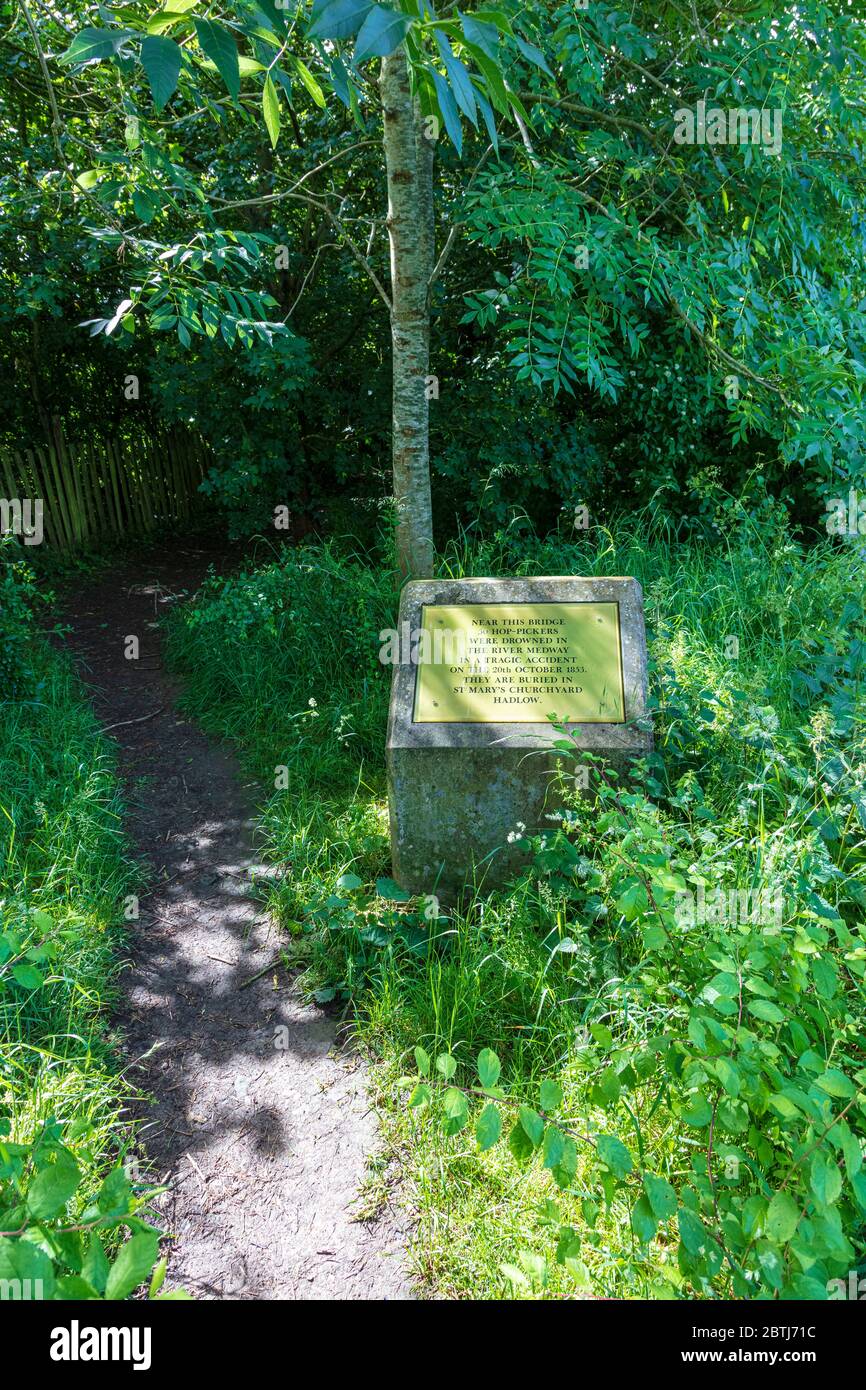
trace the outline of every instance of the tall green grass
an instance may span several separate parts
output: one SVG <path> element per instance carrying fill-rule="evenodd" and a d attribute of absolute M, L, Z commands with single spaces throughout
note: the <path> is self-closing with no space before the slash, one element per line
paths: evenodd
<path fill-rule="evenodd" d="M 0 1112 L 10 1122 L 12 1140 L 29 1144 L 49 1120 L 75 1129 L 73 1148 L 87 1175 L 76 1200 L 83 1201 L 131 1143 L 123 1111 L 129 1094 L 108 1036 L 107 1012 L 114 998 L 123 945 L 122 900 L 135 884 L 123 834 L 120 792 L 110 744 L 99 733 L 95 718 L 67 661 L 33 635 L 30 658 L 34 674 L 28 698 L 3 704 L 0 724 Z"/>

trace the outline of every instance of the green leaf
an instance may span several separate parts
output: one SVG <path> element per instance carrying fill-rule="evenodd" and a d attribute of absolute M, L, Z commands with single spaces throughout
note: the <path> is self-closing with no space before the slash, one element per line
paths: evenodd
<path fill-rule="evenodd" d="M 524 57 L 534 65 L 541 69 L 550 76 L 553 75 L 543 55 L 539 49 L 533 45 L 526 42 L 515 35 L 515 41 L 520 51 Z"/>
<path fill-rule="evenodd" d="M 109 1262 L 99 1237 L 94 1233 L 91 1237 L 89 1246 L 82 1265 L 81 1275 L 100 1295 L 104 1292 L 110 1268 Z"/>
<path fill-rule="evenodd" d="M 41 1220 L 52 1217 L 62 1210 L 78 1186 L 81 1176 L 78 1168 L 70 1158 L 42 1168 L 37 1174 L 30 1186 L 27 1196 L 27 1206 L 34 1219 Z"/>
<path fill-rule="evenodd" d="M 759 1019 L 772 1023 L 782 1023 L 786 1020 L 784 1013 L 776 1005 L 765 999 L 758 999 L 748 1004 L 748 1011 Z"/>
<path fill-rule="evenodd" d="M 435 1064 L 437 1071 L 447 1080 L 452 1078 L 456 1072 L 457 1068 L 457 1063 L 455 1058 L 449 1054 L 441 1054 L 437 1056 Z"/>
<path fill-rule="evenodd" d="M 562 1102 L 562 1089 L 559 1084 L 551 1080 L 546 1079 L 541 1082 L 540 1089 L 540 1105 L 542 1110 L 549 1113 L 555 1111 Z"/>
<path fill-rule="evenodd" d="M 240 91 L 240 74 L 238 48 L 229 30 L 220 24 L 208 19 L 194 19 L 194 26 L 200 48 L 216 67 L 231 97 L 236 100 Z"/>
<path fill-rule="evenodd" d="M 498 46 L 499 38 L 498 31 L 495 25 L 481 22 L 474 16 L 463 14 L 458 11 L 459 16 L 466 41 L 480 48 L 492 61 L 496 62 L 498 58 Z"/>
<path fill-rule="evenodd" d="M 75 1274 L 62 1275 L 57 1281 L 56 1288 L 56 1296 L 63 1301 L 87 1301 L 98 1300 L 100 1296 L 98 1291 L 91 1286 L 83 1277 Z"/>
<path fill-rule="evenodd" d="M 159 1262 L 154 1269 L 150 1283 L 148 1294 L 149 1299 L 155 1298 L 163 1284 L 166 1276 L 167 1268 L 167 1260 L 164 1258 Z"/>
<path fill-rule="evenodd" d="M 828 1094 L 838 1098 L 847 1098 L 855 1094 L 856 1087 L 843 1072 L 835 1068 L 831 1068 L 824 1072 L 820 1077 L 816 1078 L 815 1084 Z"/>
<path fill-rule="evenodd" d="M 68 65 L 100 61 L 117 53 L 126 42 L 135 36 L 134 31 L 124 28 L 102 29 L 89 26 L 76 35 L 69 47 L 58 59 L 61 64 Z"/>
<path fill-rule="evenodd" d="M 354 62 L 359 63 L 373 57 L 384 57 L 393 52 L 400 44 L 411 27 L 413 21 L 406 15 L 401 14 L 377 4 L 372 6 L 362 25 L 356 41 L 354 52 Z"/>
<path fill-rule="evenodd" d="M 646 1195 L 641 1195 L 632 1209 L 631 1218 L 632 1227 L 640 1242 L 646 1246 L 653 1239 L 658 1225 L 658 1219 Z"/>
<path fill-rule="evenodd" d="M 529 1106 L 521 1105 L 518 1111 L 519 1122 L 534 1148 L 538 1148 L 542 1141 L 544 1133 L 544 1122 L 541 1116 Z"/>
<path fill-rule="evenodd" d="M 501 1073 L 501 1066 L 498 1056 L 490 1048 L 485 1048 L 479 1053 L 477 1061 L 477 1071 L 482 1088 L 489 1089 L 496 1086 Z"/>
<path fill-rule="evenodd" d="M 629 921 L 634 920 L 648 909 L 648 899 L 645 887 L 639 880 L 633 880 L 620 895 L 615 903 L 615 908 Z"/>
<path fill-rule="evenodd" d="M 698 1092 L 689 1097 L 690 1105 L 680 1113 L 684 1122 L 693 1128 L 702 1128 L 709 1124 L 712 1114 L 712 1109 L 707 1099 Z"/>
<path fill-rule="evenodd" d="M 597 1142 L 597 1148 L 598 1156 L 616 1177 L 623 1178 L 633 1169 L 632 1158 L 626 1146 L 617 1138 L 611 1135 L 601 1135 Z"/>
<path fill-rule="evenodd" d="M 132 195 L 133 208 L 140 221 L 147 225 L 152 221 L 159 209 L 157 203 L 151 200 L 147 193 L 139 189 L 134 189 Z"/>
<path fill-rule="evenodd" d="M 539 1284 L 543 1287 L 548 1283 L 548 1271 L 547 1264 L 543 1256 L 531 1251 L 521 1251 L 519 1255 L 520 1264 L 529 1277 L 533 1284 Z"/>
<path fill-rule="evenodd" d="M 371 0 L 330 0 L 320 12 L 307 33 L 307 37 L 334 40 L 347 38 L 355 35 L 372 7 Z"/>
<path fill-rule="evenodd" d="M 509 1263 L 502 1263 L 499 1267 L 502 1274 L 512 1285 L 527 1288 L 531 1287 L 529 1280 L 522 1270 L 516 1266 Z"/>
<path fill-rule="evenodd" d="M 785 1191 L 779 1191 L 773 1196 L 768 1208 L 765 1223 L 765 1232 L 772 1241 L 781 1244 L 787 1243 L 795 1235 L 800 1215 L 799 1207 Z"/>
<path fill-rule="evenodd" d="M 280 114 L 278 96 L 270 75 L 266 75 L 263 89 L 262 102 L 264 119 L 272 147 L 276 147 L 280 131 Z"/>
<path fill-rule="evenodd" d="M 29 990 L 39 989 L 44 982 L 42 974 L 34 966 L 24 963 L 19 963 L 12 967 L 11 974 L 16 983 L 24 989 Z"/>
<path fill-rule="evenodd" d="M 411 1108 L 419 1108 L 430 1104 L 432 1094 L 430 1086 L 424 1083 L 419 1083 L 414 1089 L 408 1100 L 408 1106 Z"/>
<path fill-rule="evenodd" d="M 723 1057 L 718 1059 L 715 1065 L 716 1072 L 726 1092 L 735 1098 L 739 1095 L 741 1084 L 740 1074 L 736 1066 L 730 1059 Z"/>
<path fill-rule="evenodd" d="M 524 1163 L 535 1153 L 535 1147 L 522 1125 L 518 1120 L 509 1134 L 508 1145 L 509 1149 L 516 1160 L 520 1163 Z"/>
<path fill-rule="evenodd" d="M 677 1208 L 677 1196 L 675 1190 L 666 1179 L 645 1172 L 643 1179 L 643 1185 L 648 1199 L 654 1213 L 660 1220 L 668 1220 L 673 1216 Z"/>
<path fill-rule="evenodd" d="M 319 83 L 305 63 L 297 55 L 292 55 L 292 60 L 304 85 L 316 104 L 323 110 L 326 105 L 325 96 Z"/>
<path fill-rule="evenodd" d="M 552 1170 L 554 1179 L 560 1189 L 566 1189 L 573 1180 L 577 1172 L 578 1160 L 577 1148 L 574 1140 L 569 1136 L 565 1136 L 563 1147 L 559 1162 L 556 1167 Z"/>
<path fill-rule="evenodd" d="M 162 36 L 148 36 L 143 39 L 141 47 L 141 61 L 147 75 L 156 108 L 161 112 L 176 89 L 182 65 L 182 52 L 175 40 Z"/>
<path fill-rule="evenodd" d="M 439 108 L 448 135 L 457 150 L 458 154 L 462 153 L 463 141 L 462 130 L 458 110 L 450 89 L 444 77 L 434 68 L 430 67 L 429 71 L 435 86 Z"/>
<path fill-rule="evenodd" d="M 463 1129 L 468 1121 L 468 1099 L 459 1089 L 449 1087 L 445 1092 L 443 1099 L 443 1106 L 446 1118 L 444 1125 L 444 1129 L 447 1134 L 452 1135 Z"/>
<path fill-rule="evenodd" d="M 416 1046 L 414 1050 L 414 1056 L 419 1074 L 424 1076 L 429 1075 L 430 1071 L 431 1061 L 430 1055 L 421 1046 Z"/>
<path fill-rule="evenodd" d="M 822 1206 L 829 1206 L 836 1202 L 841 1192 L 842 1184 L 842 1177 L 838 1166 L 826 1153 L 819 1150 L 813 1156 L 810 1169 L 810 1185 L 817 1202 Z"/>
<path fill-rule="evenodd" d="M 489 1102 L 483 1109 L 476 1122 L 476 1138 L 480 1149 L 484 1151 L 496 1144 L 500 1138 L 502 1129 L 501 1118 L 497 1107 Z"/>
<path fill-rule="evenodd" d="M 55 1289 L 55 1277 L 53 1264 L 46 1254 L 31 1241 L 26 1239 L 12 1240 L 0 1237 L 0 1281 L 17 1280 L 35 1282 L 40 1280 L 42 1297 L 50 1299 Z"/>
<path fill-rule="evenodd" d="M 680 1207 L 678 1214 L 678 1224 L 681 1241 L 689 1254 L 696 1256 L 701 1253 L 707 1243 L 707 1236 L 702 1223 L 697 1215 L 685 1207 Z"/>
<path fill-rule="evenodd" d="M 562 1161 L 565 1149 L 565 1142 L 566 1136 L 554 1125 L 549 1125 L 544 1133 L 542 1152 L 542 1166 L 546 1169 L 554 1171 L 559 1167 Z"/>
<path fill-rule="evenodd" d="M 132 1193 L 131 1185 L 123 1168 L 118 1167 L 108 1174 L 97 1196 L 97 1205 L 100 1211 L 107 1215 L 127 1214 Z"/>
<path fill-rule="evenodd" d="M 781 1093 L 775 1093 L 769 1097 L 768 1104 L 782 1119 L 793 1119 L 798 1117 L 800 1112 L 795 1104 L 787 1097 Z"/>
<path fill-rule="evenodd" d="M 383 877 L 376 880 L 376 890 L 378 895 L 383 898 L 390 901 L 405 902 L 409 900 L 412 895 L 399 886 L 392 878 Z"/>
<path fill-rule="evenodd" d="M 157 1259 L 159 1250 L 159 1236 L 150 1232 L 143 1232 L 130 1238 L 121 1249 L 110 1270 L 106 1285 L 105 1296 L 107 1300 L 117 1300 L 125 1298 L 137 1288 L 149 1275 Z"/>
<path fill-rule="evenodd" d="M 622 1087 L 618 1076 L 613 1067 L 606 1067 L 593 1089 L 592 1098 L 594 1103 L 604 1106 L 612 1105 L 619 1099 Z"/>
<path fill-rule="evenodd" d="M 841 1121 L 837 1126 L 841 1150 L 844 1156 L 848 1178 L 853 1179 L 861 1171 L 863 1159 L 859 1140 L 849 1128 L 845 1122 Z"/>
<path fill-rule="evenodd" d="M 447 38 L 441 31 L 437 30 L 435 34 L 440 56 L 445 67 L 451 91 L 458 106 L 473 126 L 477 127 L 477 110 L 474 89 L 468 71 L 462 62 L 455 56 Z"/>
<path fill-rule="evenodd" d="M 770 1242 L 760 1241 L 756 1247 L 756 1253 L 763 1273 L 768 1283 L 772 1289 L 780 1289 L 784 1281 L 784 1259 L 779 1250 Z"/>

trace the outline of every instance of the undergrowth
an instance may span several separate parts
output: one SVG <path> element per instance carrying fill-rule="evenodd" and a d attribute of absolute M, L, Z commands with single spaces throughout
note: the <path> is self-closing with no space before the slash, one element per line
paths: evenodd
<path fill-rule="evenodd" d="M 388 825 L 382 773 L 389 672 L 378 663 L 379 631 L 394 624 L 395 576 L 324 546 L 306 547 L 270 565 L 210 585 L 171 621 L 169 653 L 187 681 L 187 708 L 213 732 L 234 739 L 271 792 L 261 812 L 270 854 L 279 867 L 272 902 L 307 961 L 306 982 L 320 1000 L 350 1001 L 358 1035 L 380 1057 L 376 1086 L 413 1187 L 418 1216 L 415 1263 L 430 1287 L 449 1297 L 830 1297 L 866 1252 L 864 943 L 862 925 L 866 907 L 862 559 L 853 548 L 798 544 L 778 516 L 748 517 L 732 501 L 719 513 L 717 544 L 680 543 L 649 515 L 574 539 L 540 542 L 524 531 L 450 547 L 441 565 L 447 575 L 632 574 L 644 587 L 656 751 L 625 788 L 597 767 L 593 802 L 576 802 L 559 824 L 525 842 L 533 867 L 507 890 L 468 897 L 450 914 L 403 894 L 389 877 Z"/>
<path fill-rule="evenodd" d="M 123 949 L 123 901 L 136 885 L 121 826 L 122 806 L 111 744 L 101 736 L 83 692 L 67 661 L 55 652 L 34 627 L 32 576 L 16 557 L 0 582 L 16 599 L 4 616 L 9 643 L 4 661 L 10 678 L 0 696 L 0 1255 L 0 1298 L 123 1299 L 148 1277 L 157 1261 L 159 1234 L 144 1217 L 152 1189 L 138 1178 L 130 1159 L 134 1136 L 124 1110 L 132 1094 L 107 1031 L 106 1014 L 114 998 Z"/>

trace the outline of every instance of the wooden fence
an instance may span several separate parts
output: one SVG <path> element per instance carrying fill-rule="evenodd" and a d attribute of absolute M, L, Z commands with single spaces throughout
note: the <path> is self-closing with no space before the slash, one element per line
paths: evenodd
<path fill-rule="evenodd" d="M 197 434 L 168 429 L 129 441 L 95 439 L 75 446 L 66 442 L 59 430 L 53 445 L 37 445 L 19 450 L 0 450 L 0 497 L 42 499 L 45 543 L 64 549 L 81 548 L 105 536 L 129 533 L 144 534 L 183 523 L 191 514 L 194 496 L 211 459 L 208 448 Z"/>

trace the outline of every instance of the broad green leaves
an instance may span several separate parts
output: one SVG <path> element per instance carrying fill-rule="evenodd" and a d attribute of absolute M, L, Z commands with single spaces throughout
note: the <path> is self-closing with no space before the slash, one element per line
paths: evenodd
<path fill-rule="evenodd" d="M 234 100 L 239 96 L 241 82 L 238 49 L 234 37 L 225 27 L 213 21 L 204 19 L 195 19 L 194 24 L 199 46 L 205 54 L 214 64 L 223 80 L 230 95 Z"/>
<path fill-rule="evenodd" d="M 499 1080 L 501 1072 L 501 1066 L 498 1056 L 490 1049 L 483 1049 L 479 1054 L 477 1064 L 477 1070 L 480 1083 L 485 1090 L 496 1086 Z"/>
<path fill-rule="evenodd" d="M 155 1233 L 143 1232 L 130 1238 L 121 1248 L 108 1273 L 105 1290 L 106 1300 L 116 1300 L 125 1298 L 137 1288 L 149 1275 L 157 1259 L 159 1250 L 159 1237 Z"/>
<path fill-rule="evenodd" d="M 632 1171 L 633 1165 L 631 1156 L 627 1148 L 615 1135 L 601 1135 L 597 1142 L 597 1148 L 600 1159 L 604 1162 L 614 1175 L 620 1178 L 624 1178 Z"/>
<path fill-rule="evenodd" d="M 476 1123 L 476 1139 L 480 1150 L 484 1151 L 492 1147 L 499 1141 L 502 1131 L 502 1122 L 498 1108 L 493 1103 L 488 1103 L 481 1112 Z"/>
<path fill-rule="evenodd" d="M 101 28 L 88 27 L 82 30 L 75 36 L 66 51 L 60 56 L 59 61 L 65 65 L 71 66 L 91 63 L 115 56 L 127 46 L 131 39 L 136 38 L 135 31 L 123 27 Z"/>
<path fill-rule="evenodd" d="M 796 1231 L 800 1217 L 799 1207 L 790 1194 L 784 1191 L 779 1191 L 771 1198 L 766 1217 L 766 1232 L 770 1239 L 780 1244 L 784 1244 L 792 1239 Z"/>
<path fill-rule="evenodd" d="M 6 1214 L 5 1224 L 16 1232 L 0 1238 L 0 1280 L 29 1281 L 36 1288 L 17 1296 L 74 1300 L 124 1299 L 148 1280 L 158 1256 L 159 1236 L 138 1213 L 156 1194 L 157 1189 L 135 1191 L 122 1167 L 108 1172 L 94 1202 L 87 1203 L 82 1199 L 83 1165 L 93 1166 L 93 1156 L 88 1147 L 89 1123 L 83 1118 L 63 1130 L 53 1121 L 46 1122 L 30 1144 L 10 1144 L 6 1128 L 0 1123 L 0 1207 Z M 118 1251 L 112 1263 L 106 1253 L 106 1241 Z M 150 1297 L 159 1297 L 160 1278 L 153 1281 Z M 83 1140 L 79 1164 L 72 1148 Z"/>
<path fill-rule="evenodd" d="M 149 81 L 156 109 L 160 111 L 164 108 L 176 89 L 183 61 L 181 49 L 174 40 L 161 36 L 148 36 L 142 40 L 141 51 L 141 61 Z"/>
<path fill-rule="evenodd" d="M 330 0 L 324 7 L 320 7 L 308 32 L 308 38 L 336 40 L 349 38 L 355 35 L 373 8 L 371 0 Z"/>
<path fill-rule="evenodd" d="M 33 1217 L 38 1220 L 54 1217 L 63 1209 L 78 1187 L 81 1175 L 77 1166 L 71 1157 L 61 1155 L 56 1161 L 42 1168 L 37 1174 L 30 1187 L 27 1198 L 28 1209 Z"/>
<path fill-rule="evenodd" d="M 410 16 L 389 9 L 383 5 L 373 4 L 364 18 L 357 36 L 354 52 L 354 59 L 357 64 L 372 58 L 387 56 L 395 50 L 405 37 L 412 25 Z"/>
<path fill-rule="evenodd" d="M 677 1196 L 674 1189 L 666 1179 L 645 1172 L 643 1176 L 643 1184 L 647 1198 L 654 1214 L 659 1220 L 668 1220 L 675 1214 L 677 1207 Z"/>

